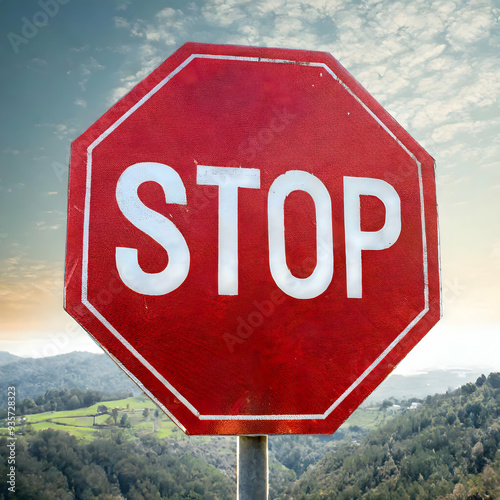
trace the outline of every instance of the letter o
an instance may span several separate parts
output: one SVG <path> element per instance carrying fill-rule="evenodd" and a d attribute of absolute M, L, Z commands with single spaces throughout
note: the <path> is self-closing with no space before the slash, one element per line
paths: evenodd
<path fill-rule="evenodd" d="M 288 171 L 288 172 L 276 178 L 269 189 L 268 202 L 268 226 L 270 271 L 276 283 L 281 290 L 290 296 L 300 299 L 309 299 L 317 297 L 327 289 L 333 277 L 334 265 L 333 246 L 332 211 L 330 195 L 324 184 L 315 176 L 306 171 Z M 297 190 L 304 191 L 310 195 L 314 202 L 316 214 L 316 234 L 317 262 L 315 268 L 307 278 L 298 278 L 292 275 L 287 265 L 285 248 L 284 205 L 286 197 L 292 192 Z"/>

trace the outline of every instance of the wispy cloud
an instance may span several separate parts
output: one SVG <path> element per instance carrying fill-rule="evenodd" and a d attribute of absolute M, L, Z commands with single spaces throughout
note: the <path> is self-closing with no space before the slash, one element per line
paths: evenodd
<path fill-rule="evenodd" d="M 37 220 L 36 225 L 37 230 L 43 231 L 48 230 L 58 230 L 61 226 L 61 224 L 50 224 L 46 221 L 38 221 Z"/>
<path fill-rule="evenodd" d="M 63 274 L 62 264 L 51 264 L 34 260 L 28 258 L 25 251 L 16 255 L 0 260 L 0 330 L 16 329 L 21 315 L 25 324 L 38 323 L 47 316 L 47 311 L 61 299 L 61 286 Z"/>
<path fill-rule="evenodd" d="M 77 98 L 74 102 L 75 105 L 80 107 L 85 108 L 87 107 L 87 102 L 82 98 Z"/>
<path fill-rule="evenodd" d="M 54 135 L 60 140 L 65 140 L 68 138 L 72 139 L 77 133 L 77 129 L 72 125 L 65 123 L 40 123 L 35 125 L 35 127 L 46 128 L 52 131 L 53 135 Z M 45 155 L 39 158 L 47 158 Z"/>
<path fill-rule="evenodd" d="M 116 17 L 113 17 L 114 24 L 116 28 L 128 28 L 130 27 L 130 23 L 128 22 L 126 18 L 118 16 L 114 16 Z"/>
<path fill-rule="evenodd" d="M 466 49 L 467 45 L 489 38 L 491 29 L 498 25 L 498 9 L 488 5 L 486 2 L 481 4 L 477 2 L 466 2 L 454 11 L 450 22 L 447 27 L 446 38 L 453 47 L 457 49 Z"/>
<path fill-rule="evenodd" d="M 85 91 L 89 80 L 94 72 L 96 71 L 105 69 L 105 66 L 99 63 L 95 58 L 91 56 L 87 60 L 86 62 L 80 65 L 80 78 L 79 85 L 83 91 Z"/>
<path fill-rule="evenodd" d="M 40 74 L 41 73 L 45 72 L 47 67 L 48 67 L 48 63 L 45 59 L 39 58 L 35 58 L 28 60 L 24 65 L 25 68 L 29 70 Z"/>
<path fill-rule="evenodd" d="M 116 0 L 116 10 L 121 11 L 125 11 L 131 3 L 132 0 Z"/>
<path fill-rule="evenodd" d="M 63 227 L 66 217 L 65 213 L 59 210 L 46 210 L 42 212 L 47 216 L 43 220 L 39 220 L 35 222 L 35 226 L 38 231 L 55 231 Z M 50 191 L 46 193 L 46 196 L 54 196 L 59 193 L 56 191 Z"/>
<path fill-rule="evenodd" d="M 391 110 L 406 125 L 418 131 L 438 126 L 450 125 L 449 132 L 455 123 L 468 124 L 473 108 L 489 106 L 497 101 L 500 91 L 500 58 L 497 50 L 488 46 L 492 30 L 498 30 L 500 10 L 488 2 L 457 4 L 448 0 L 437 0 L 431 3 L 369 2 L 359 5 L 336 1 L 316 0 L 262 1 L 209 0 L 200 4 L 192 3 L 182 9 L 164 8 L 148 21 L 115 17 L 115 26 L 129 31 L 130 36 L 143 40 L 136 61 L 141 67 L 120 78 L 120 83 L 111 93 L 110 102 L 119 98 L 164 59 L 175 46 L 190 38 L 190 33 L 207 33 L 212 42 L 307 48 L 331 51 L 383 104 L 391 103 Z M 481 51 L 484 64 L 476 69 L 476 57 Z M 440 140 L 445 136 L 439 133 L 435 136 Z"/>
<path fill-rule="evenodd" d="M 19 154 L 20 152 L 20 150 L 11 148 L 7 148 L 3 150 L 4 155 L 5 154 L 9 154 L 15 156 Z"/>
<path fill-rule="evenodd" d="M 150 44 L 146 44 L 140 47 L 139 51 L 142 56 L 142 60 L 143 62 L 139 70 L 132 74 L 125 76 L 120 79 L 120 85 L 114 89 L 108 99 L 109 104 L 113 104 L 122 97 L 157 67 L 163 61 L 162 57 L 158 55 L 156 50 Z"/>

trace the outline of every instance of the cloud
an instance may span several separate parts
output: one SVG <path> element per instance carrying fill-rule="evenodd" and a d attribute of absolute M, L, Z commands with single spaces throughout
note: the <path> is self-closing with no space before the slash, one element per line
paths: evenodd
<path fill-rule="evenodd" d="M 2 179 L 0 179 L 0 191 L 6 191 L 7 193 L 11 193 L 15 191 L 19 191 L 24 189 L 27 186 L 23 183 L 16 183 L 7 187 L 2 185 Z"/>
<path fill-rule="evenodd" d="M 24 252 L 0 260 L 0 331 L 24 329 L 34 325 L 43 325 L 51 310 L 58 308 L 62 298 L 63 268 L 62 264 L 47 263 L 29 259 Z"/>
<path fill-rule="evenodd" d="M 132 0 L 117 0 L 116 3 L 117 3 L 116 8 L 116 10 L 120 11 L 124 11 L 128 9 L 128 7 L 131 3 Z"/>
<path fill-rule="evenodd" d="M 436 157 L 441 168 L 464 168 L 467 161 L 488 169 L 500 155 L 500 124 L 493 119 L 500 114 L 500 34 L 498 28 L 500 12 L 492 0 L 474 0 L 460 3 L 450 0 L 432 0 L 428 2 L 394 2 L 387 0 L 372 0 L 355 4 L 334 0 L 208 0 L 185 5 L 181 8 L 164 8 L 146 19 L 115 18 L 115 26 L 128 30 L 131 43 L 137 44 L 109 98 L 110 103 L 114 102 L 147 75 L 177 47 L 197 33 L 199 38 L 212 43 L 227 43 L 325 50 L 332 53 L 404 127 Z"/>
<path fill-rule="evenodd" d="M 21 152 L 17 149 L 9 148 L 7 148 L 3 150 L 3 153 L 8 154 L 10 154 L 14 156 L 18 155 Z"/>
<path fill-rule="evenodd" d="M 41 58 L 34 58 L 30 60 L 29 63 L 30 64 L 36 65 L 40 67 L 46 67 L 48 64 L 46 60 Z"/>
<path fill-rule="evenodd" d="M 124 17 L 116 16 L 112 18 L 113 19 L 115 27 L 120 28 L 128 28 L 130 27 L 130 23 Z"/>
<path fill-rule="evenodd" d="M 54 125 L 54 134 L 60 139 L 64 138 L 68 133 L 68 126 L 65 124 L 62 123 Z"/>
<path fill-rule="evenodd" d="M 41 231 L 48 230 L 58 230 L 61 226 L 61 224 L 50 224 L 45 221 L 37 221 L 36 224 L 36 228 Z"/>
<path fill-rule="evenodd" d="M 445 142 L 449 142 L 455 138 L 458 134 L 469 130 L 469 123 L 455 123 L 451 124 L 444 125 L 434 130 L 432 134 L 432 138 L 435 142 L 440 143 Z"/>
<path fill-rule="evenodd" d="M 100 64 L 93 56 L 88 58 L 86 62 L 80 65 L 80 78 L 79 85 L 84 92 L 86 89 L 87 83 L 95 71 L 101 70 L 105 69 L 105 66 Z"/>
<path fill-rule="evenodd" d="M 25 67 L 38 73 L 41 73 L 43 69 L 45 69 L 48 65 L 47 61 L 45 59 L 39 58 L 33 58 L 26 62 Z"/>
<path fill-rule="evenodd" d="M 49 157 L 45 155 L 40 155 L 32 157 L 32 160 L 36 162 L 41 161 L 43 161 L 49 159 Z"/>
<path fill-rule="evenodd" d="M 82 53 L 87 51 L 90 47 L 90 45 L 88 44 L 83 45 L 78 47 L 71 47 L 69 50 L 69 52 L 74 53 Z"/>
<path fill-rule="evenodd" d="M 39 124 L 35 124 L 35 127 L 46 128 L 50 129 L 55 136 L 60 140 L 65 140 L 69 137 L 70 139 L 74 138 L 78 131 L 74 126 L 69 124 L 63 123 L 53 124 L 55 123 L 41 123 Z M 41 159 L 46 159 L 46 155 L 38 158 Z"/>
<path fill-rule="evenodd" d="M 210 24 L 220 27 L 227 27 L 238 21 L 240 21 L 246 18 L 246 10 L 244 7 L 244 2 L 239 3 L 228 1 L 224 2 L 220 1 L 214 1 L 206 3 L 202 10 L 203 19 Z"/>
<path fill-rule="evenodd" d="M 19 254 L 0 260 L 0 296 L 2 296 L 4 301 L 6 297 L 15 302 L 13 297 L 23 291 L 23 302 L 27 301 L 29 296 L 38 295 L 33 291 L 38 290 L 51 293 L 60 288 L 62 276 L 62 266 L 59 264 L 51 264 L 29 259 L 24 251 Z"/>
<path fill-rule="evenodd" d="M 86 108 L 87 106 L 87 102 L 82 98 L 77 98 L 74 102 L 74 104 L 83 108 Z"/>
<path fill-rule="evenodd" d="M 147 43 L 140 47 L 139 52 L 141 53 L 142 67 L 133 74 L 125 76 L 120 79 L 120 86 L 113 89 L 108 99 L 109 105 L 113 104 L 122 97 L 138 83 L 151 73 L 156 67 L 160 65 L 163 60 L 161 56 L 157 55 L 157 50 L 149 44 Z"/>
<path fill-rule="evenodd" d="M 464 48 L 467 44 L 471 44 L 489 38 L 490 31 L 498 22 L 498 9 L 489 8 L 486 3 L 480 4 L 477 2 L 468 2 L 458 11 L 461 15 L 453 17 L 454 19 L 447 28 L 447 39 L 453 47 L 459 49 Z"/>
<path fill-rule="evenodd" d="M 48 215 L 44 220 L 39 220 L 35 222 L 35 226 L 38 231 L 54 231 L 60 229 L 65 224 L 66 218 L 66 214 L 60 210 L 55 209 L 51 210 L 46 210 L 41 213 Z M 56 191 L 48 191 L 45 196 L 54 196 L 59 193 Z"/>

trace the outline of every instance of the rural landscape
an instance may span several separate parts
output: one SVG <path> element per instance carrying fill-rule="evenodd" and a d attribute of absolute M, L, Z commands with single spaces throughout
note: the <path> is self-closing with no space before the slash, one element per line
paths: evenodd
<path fill-rule="evenodd" d="M 10 437 L 5 398 L 9 387 L 17 387 L 15 438 L 16 498 L 25 499 L 180 499 L 230 499 L 236 496 L 236 439 L 231 436 L 187 436 L 105 356 L 87 353 L 73 353 L 42 359 L 24 358 L 0 353 L 0 371 L 2 406 L 0 413 L 0 499 L 9 499 L 8 466 Z M 392 376 L 332 435 L 270 436 L 270 498 L 281 499 L 425 499 L 492 499 L 500 497 L 500 373 L 478 374 L 471 371 L 443 371 L 409 376 Z"/>
<path fill-rule="evenodd" d="M 0 0 L 1 113 L 0 144 L 0 500 L 243 500 L 247 491 L 272 500 L 500 500 L 500 0 L 345 0 Z"/>

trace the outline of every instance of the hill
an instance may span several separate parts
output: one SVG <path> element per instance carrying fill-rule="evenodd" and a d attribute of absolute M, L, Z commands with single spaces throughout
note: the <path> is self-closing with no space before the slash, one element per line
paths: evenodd
<path fill-rule="evenodd" d="M 15 385 L 18 401 L 28 397 L 33 399 L 51 389 L 66 388 L 92 389 L 104 392 L 132 392 L 136 395 L 141 391 L 118 366 L 106 354 L 96 354 L 85 352 L 75 352 L 66 354 L 43 358 L 18 358 L 5 364 L 0 364 L 0 406 L 6 408 L 7 387 Z"/>
<path fill-rule="evenodd" d="M 63 432 L 48 429 L 34 434 L 26 440 L 17 440 L 16 448 L 15 498 L 22 499 L 50 500 L 57 499 L 131 500 L 168 498 L 173 499 L 187 498 L 213 500 L 235 498 L 235 478 L 229 478 L 202 459 L 175 448 L 152 435 L 133 440 L 127 439 L 120 433 L 88 443 L 80 443 L 76 437 Z M 0 498 L 14 498 L 8 490 L 7 459 L 9 451 L 6 438 L 0 438 Z"/>
<path fill-rule="evenodd" d="M 359 411 L 367 426 L 356 431 L 348 423 L 332 436 L 270 436 L 270 497 L 282 499 L 417 499 L 500 499 L 500 373 L 479 377 L 475 383 L 467 383 L 457 390 L 446 394 L 427 397 L 417 409 L 403 408 L 394 414 L 386 405 Z M 41 491 L 59 490 L 78 496 L 79 489 L 111 494 L 111 498 L 167 498 L 177 488 L 184 488 L 181 482 L 187 478 L 194 479 L 190 498 L 234 498 L 236 438 L 230 436 L 186 437 L 144 395 L 118 401 L 110 401 L 71 411 L 39 413 L 27 416 L 26 425 L 19 425 L 19 470 L 24 477 L 37 479 Z M 80 469 L 99 477 L 99 486 L 88 483 Z M 217 481 L 218 495 L 208 488 L 211 480 Z M 169 479 L 156 470 L 167 464 Z M 52 473 L 40 475 L 37 471 L 44 469 Z M 26 494 L 30 491 L 27 483 L 22 486 Z M 7 429 L 2 429 L 0 434 L 6 435 Z M 97 461 L 89 461 L 94 454 Z"/>
<path fill-rule="evenodd" d="M 473 499 L 500 498 L 500 373 L 479 377 L 475 384 L 467 383 L 457 391 L 428 398 L 418 409 L 406 412 L 373 431 L 360 443 L 353 441 L 329 453 L 301 478 L 277 496 L 282 499 L 380 499 Z"/>
<path fill-rule="evenodd" d="M 24 359 L 18 356 L 17 356 L 5 351 L 0 351 L 0 366 L 16 361 Z"/>
<path fill-rule="evenodd" d="M 15 385 L 18 393 L 18 400 L 26 398 L 35 398 L 50 389 L 67 388 L 93 389 L 105 392 L 133 392 L 137 394 L 141 391 L 107 355 L 84 352 L 76 352 L 43 358 L 24 358 L 0 351 L 0 402 L 5 408 L 6 398 L 6 387 Z M 364 405 L 377 403 L 390 398 L 399 399 L 422 398 L 456 388 L 467 382 L 474 381 L 482 373 L 470 370 L 436 370 L 408 376 L 392 375 L 387 378 L 366 401 Z"/>
<path fill-rule="evenodd" d="M 432 370 L 425 372 L 409 375 L 391 374 L 367 399 L 365 403 L 379 402 L 388 399 L 393 398 L 398 400 L 415 398 L 422 399 L 430 395 L 444 393 L 449 390 L 454 390 L 469 382 L 475 381 L 484 372 L 476 370 L 470 370 L 449 369 L 445 370 Z"/>

